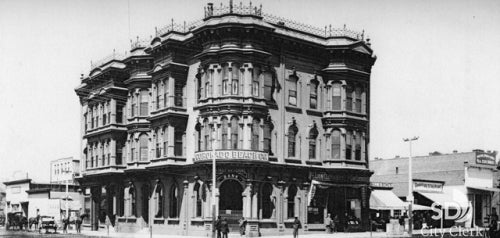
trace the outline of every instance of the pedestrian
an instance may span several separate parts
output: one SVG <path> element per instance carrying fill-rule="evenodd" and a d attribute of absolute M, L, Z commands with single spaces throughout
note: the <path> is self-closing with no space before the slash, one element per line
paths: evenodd
<path fill-rule="evenodd" d="M 222 217 L 218 216 L 216 222 L 215 227 L 217 234 L 217 238 L 221 238 L 221 218 Z"/>
<path fill-rule="evenodd" d="M 247 222 L 245 218 L 243 216 L 239 221 L 239 225 L 240 237 L 244 236 L 245 234 L 246 226 Z"/>
<path fill-rule="evenodd" d="M 325 219 L 324 223 L 325 225 L 326 233 L 330 234 L 331 232 L 332 234 L 332 224 L 333 222 L 331 218 L 331 214 L 329 213 L 328 213 L 326 218 Z"/>
<path fill-rule="evenodd" d="M 222 238 L 228 238 L 229 229 L 227 220 L 228 219 L 224 218 L 221 223 Z"/>
<path fill-rule="evenodd" d="M 75 221 L 76 225 L 76 230 L 79 235 L 81 232 L 81 226 L 83 218 L 83 215 L 79 216 L 78 215 L 76 222 Z"/>
<path fill-rule="evenodd" d="M 69 222 L 69 220 L 70 219 L 66 218 L 64 219 L 63 220 L 63 233 L 66 234 L 68 233 L 67 230 Z"/>
<path fill-rule="evenodd" d="M 293 238 L 298 238 L 298 234 L 299 230 L 300 229 L 302 228 L 300 220 L 299 221 L 298 217 L 295 217 L 295 219 L 293 223 Z"/>
<path fill-rule="evenodd" d="M 339 219 L 337 215 L 335 213 L 334 216 L 332 220 L 332 232 L 337 232 L 338 230 L 339 223 Z"/>

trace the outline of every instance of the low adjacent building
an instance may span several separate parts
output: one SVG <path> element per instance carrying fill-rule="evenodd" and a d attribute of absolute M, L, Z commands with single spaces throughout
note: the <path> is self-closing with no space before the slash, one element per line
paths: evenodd
<path fill-rule="evenodd" d="M 80 172 L 80 161 L 71 157 L 65 157 L 67 158 L 62 158 L 50 161 L 50 184 L 64 184 L 67 183 L 76 185 L 75 177 L 79 176 Z"/>
<path fill-rule="evenodd" d="M 496 152 L 476 150 L 469 152 L 446 154 L 432 153 L 428 156 L 421 156 L 413 157 L 413 185 L 415 204 L 430 206 L 434 203 L 438 203 L 444 206 L 457 207 L 465 218 L 463 225 L 484 226 L 488 224 L 490 215 L 499 210 L 498 196 L 500 191 L 497 187 L 497 173 Z M 370 161 L 371 168 L 375 172 L 370 181 L 377 182 L 391 182 L 394 187 L 393 191 L 399 197 L 405 200 L 408 193 L 408 158 L 397 158 L 390 159 L 381 159 Z"/>

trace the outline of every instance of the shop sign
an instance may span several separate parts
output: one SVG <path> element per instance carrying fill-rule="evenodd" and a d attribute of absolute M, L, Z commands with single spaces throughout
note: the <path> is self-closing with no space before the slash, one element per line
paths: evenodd
<path fill-rule="evenodd" d="M 269 159 L 268 153 L 252 151 L 229 150 L 209 151 L 195 153 L 193 161 L 195 162 L 211 160 L 215 157 L 216 160 L 251 160 L 264 161 L 268 161 Z"/>
<path fill-rule="evenodd" d="M 382 188 L 393 188 L 393 187 L 392 183 L 380 182 L 371 182 L 370 185 L 371 187 Z"/>
<path fill-rule="evenodd" d="M 476 164 L 494 165 L 496 165 L 496 155 L 495 153 L 477 152 L 476 155 Z"/>
<path fill-rule="evenodd" d="M 413 189 L 414 191 L 431 192 L 442 192 L 443 188 L 443 183 L 438 182 L 422 181 L 413 181 Z"/>
<path fill-rule="evenodd" d="M 309 179 L 312 180 L 324 181 L 335 182 L 349 183 L 353 182 L 362 183 L 368 183 L 369 181 L 369 177 L 364 177 L 354 176 L 352 177 L 343 175 L 326 173 L 327 172 L 310 172 L 309 175 Z"/>

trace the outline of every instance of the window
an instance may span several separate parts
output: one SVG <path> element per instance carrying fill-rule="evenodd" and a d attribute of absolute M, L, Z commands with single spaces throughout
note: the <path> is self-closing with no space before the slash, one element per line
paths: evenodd
<path fill-rule="evenodd" d="M 168 85 L 168 79 L 167 79 L 162 82 L 163 90 L 163 107 L 167 107 L 167 101 L 168 97 L 167 99 Z"/>
<path fill-rule="evenodd" d="M 195 127 L 195 128 L 197 135 L 197 151 L 201 151 L 203 147 L 202 146 L 202 131 L 201 124 L 199 123 L 197 123 Z"/>
<path fill-rule="evenodd" d="M 361 88 L 357 87 L 355 90 L 355 108 L 357 113 L 361 113 L 362 111 L 362 103 L 361 96 L 362 92 Z"/>
<path fill-rule="evenodd" d="M 309 133 L 309 159 L 316 159 L 316 142 L 318 134 L 316 127 L 313 127 Z"/>
<path fill-rule="evenodd" d="M 165 126 L 163 129 L 163 155 L 167 156 L 168 150 L 168 126 Z"/>
<path fill-rule="evenodd" d="M 156 187 L 155 196 L 156 201 L 155 214 L 155 218 L 159 218 L 163 217 L 163 212 L 164 208 L 163 206 L 164 202 L 163 185 L 162 183 L 158 183 Z"/>
<path fill-rule="evenodd" d="M 123 121 L 123 106 L 119 106 L 117 107 L 116 118 L 116 122 L 118 123 L 122 123 Z"/>
<path fill-rule="evenodd" d="M 147 134 L 141 134 L 139 138 L 140 150 L 140 161 L 147 161 L 148 159 L 148 138 Z"/>
<path fill-rule="evenodd" d="M 175 94 L 175 106 L 178 107 L 183 107 L 183 86 L 180 84 L 175 84 L 174 88 Z"/>
<path fill-rule="evenodd" d="M 135 149 L 136 144 L 134 140 L 132 138 L 129 144 L 130 146 L 130 156 L 131 154 L 130 161 L 133 162 L 134 162 L 137 157 L 136 152 L 136 147 Z"/>
<path fill-rule="evenodd" d="M 123 142 L 119 142 L 121 143 L 117 143 L 116 152 L 116 156 L 115 161 L 116 165 L 121 165 L 122 163 L 122 157 L 124 145 Z"/>
<path fill-rule="evenodd" d="M 341 110 L 341 100 L 342 102 L 341 95 L 341 84 L 339 83 L 334 83 L 332 87 L 332 110 Z"/>
<path fill-rule="evenodd" d="M 88 115 L 86 112 L 84 115 L 84 130 L 87 131 L 88 127 Z"/>
<path fill-rule="evenodd" d="M 202 96 L 202 87 L 201 89 L 202 85 L 201 78 L 200 74 L 197 74 L 197 100 L 200 100 Z"/>
<path fill-rule="evenodd" d="M 162 93 L 160 91 L 161 88 L 159 84 L 157 84 L 159 83 L 155 84 L 156 90 L 156 109 L 159 109 L 161 104 L 161 97 Z"/>
<path fill-rule="evenodd" d="M 290 185 L 288 189 L 287 206 L 287 210 L 288 218 L 294 218 L 295 216 L 295 199 L 297 192 L 297 187 L 294 185 Z"/>
<path fill-rule="evenodd" d="M 178 192 L 179 192 L 177 187 L 174 183 L 171 188 L 170 199 L 170 210 L 169 217 L 172 218 L 177 218 L 178 216 Z"/>
<path fill-rule="evenodd" d="M 136 195 L 135 188 L 132 186 L 129 187 L 129 192 L 130 208 L 129 215 L 132 216 L 137 216 L 136 211 L 137 213 L 136 204 Z"/>
<path fill-rule="evenodd" d="M 161 156 L 161 151 L 160 136 L 159 131 L 157 128 L 155 131 L 155 142 L 156 158 L 160 158 Z"/>
<path fill-rule="evenodd" d="M 341 135 L 340 131 L 336 130 L 334 130 L 331 135 L 332 145 L 332 159 L 340 159 L 341 147 L 340 149 Z"/>
<path fill-rule="evenodd" d="M 293 125 L 289 128 L 288 133 L 288 157 L 295 157 L 296 155 L 296 135 L 298 130 L 296 126 L 294 125 Z"/>
<path fill-rule="evenodd" d="M 222 75 L 222 93 L 223 95 L 227 95 L 228 94 L 230 89 L 229 88 L 229 67 L 227 64 L 223 66 Z"/>
<path fill-rule="evenodd" d="M 194 187 L 194 197 L 196 206 L 195 209 L 195 217 L 201 217 L 202 215 L 202 196 L 201 190 L 202 188 L 199 183 L 196 183 Z"/>
<path fill-rule="evenodd" d="M 316 81 L 312 81 L 310 84 L 310 108 L 313 109 L 317 109 L 317 99 L 318 83 Z"/>
<path fill-rule="evenodd" d="M 262 74 L 264 78 L 264 98 L 267 100 L 272 100 L 273 86 L 273 80 L 271 72 L 267 71 L 263 71 Z"/>
<path fill-rule="evenodd" d="M 259 150 L 259 140 L 260 124 L 260 120 L 258 119 L 253 119 L 251 131 L 252 138 L 251 139 L 251 149 L 255 151 Z"/>
<path fill-rule="evenodd" d="M 132 103 L 131 104 L 131 117 L 135 117 L 136 115 L 136 98 L 133 94 L 131 97 L 131 99 L 130 97 Z"/>
<path fill-rule="evenodd" d="M 351 132 L 348 131 L 346 134 L 346 158 L 347 160 L 351 160 L 352 158 L 352 136 Z"/>
<path fill-rule="evenodd" d="M 271 184 L 269 183 L 264 183 L 262 187 L 261 198 L 260 197 L 262 213 L 262 219 L 267 219 L 271 218 L 273 213 L 274 207 L 273 201 L 271 199 L 273 188 Z"/>
<path fill-rule="evenodd" d="M 264 123 L 263 133 L 264 141 L 264 152 L 266 152 L 270 155 L 273 155 L 272 148 L 272 144 L 271 146 L 272 140 L 272 136 L 273 124 L 269 121 L 268 121 Z"/>
<path fill-rule="evenodd" d="M 355 160 L 361 161 L 359 160 L 361 160 L 361 133 L 357 132 L 359 133 L 356 133 L 355 142 Z"/>
<path fill-rule="evenodd" d="M 346 91 L 346 110 L 348 111 L 352 111 L 352 88 L 348 87 Z"/>
<path fill-rule="evenodd" d="M 252 85 L 252 95 L 256 97 L 260 96 L 259 95 L 260 86 L 260 82 L 259 81 L 260 77 L 259 72 L 258 74 L 259 69 L 253 69 L 255 70 L 251 71 Z"/>
<path fill-rule="evenodd" d="M 232 64 L 232 82 L 231 80 L 232 94 L 234 95 L 238 95 L 239 83 L 239 69 L 237 64 Z"/>
<path fill-rule="evenodd" d="M 221 138 L 222 136 L 221 145 L 221 149 L 228 149 L 228 119 L 225 117 L 224 116 L 221 120 Z"/>
<path fill-rule="evenodd" d="M 107 123 L 107 106 L 105 106 L 103 111 L 102 124 L 102 125 L 106 125 Z"/>
<path fill-rule="evenodd" d="M 291 76 L 289 80 L 289 94 L 288 101 L 289 105 L 296 106 L 297 106 L 297 79 L 295 76 Z"/>
<path fill-rule="evenodd" d="M 231 149 L 238 149 L 238 139 L 239 141 L 238 134 L 239 127 L 238 122 L 238 118 L 236 117 L 232 117 L 231 122 Z"/>
<path fill-rule="evenodd" d="M 117 211 L 118 216 L 124 217 L 122 216 L 126 215 L 124 214 L 125 210 L 125 203 L 124 194 L 125 192 L 124 187 L 120 186 L 118 188 L 117 198 L 118 208 L 118 213 Z"/>
<path fill-rule="evenodd" d="M 203 132 L 204 140 L 204 150 L 210 150 L 211 148 L 211 144 L 210 137 L 212 132 L 207 118 L 206 120 L 205 118 L 203 128 L 204 134 Z"/>
<path fill-rule="evenodd" d="M 207 82 L 205 84 L 205 94 L 207 98 L 211 96 L 210 91 L 210 84 L 211 83 Z"/>
<path fill-rule="evenodd" d="M 174 140 L 175 144 L 174 149 L 174 156 L 182 156 L 183 154 L 183 138 L 184 132 L 178 128 L 175 128 Z"/>
<path fill-rule="evenodd" d="M 140 93 L 140 116 L 147 116 L 148 114 L 148 105 L 149 95 L 148 91 L 144 90 L 141 90 Z"/>

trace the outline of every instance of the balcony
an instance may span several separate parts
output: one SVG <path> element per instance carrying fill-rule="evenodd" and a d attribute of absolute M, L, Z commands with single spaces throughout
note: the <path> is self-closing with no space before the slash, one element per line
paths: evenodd
<path fill-rule="evenodd" d="M 269 162 L 269 154 L 265 152 L 258 151 L 244 150 L 217 150 L 213 151 L 204 151 L 196 152 L 193 159 L 193 163 L 204 162 L 211 162 L 214 158 L 219 161 L 243 161 L 254 162 L 252 161 L 259 162 Z"/>
<path fill-rule="evenodd" d="M 96 127 L 91 129 L 86 129 L 85 133 L 84 138 L 93 137 L 91 136 L 96 136 L 108 133 L 126 133 L 127 130 L 125 125 L 116 123 L 110 123 L 103 126 Z"/>

